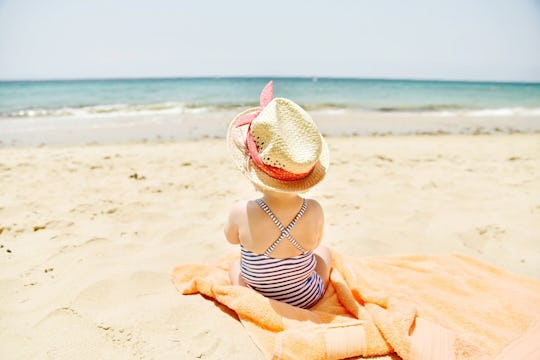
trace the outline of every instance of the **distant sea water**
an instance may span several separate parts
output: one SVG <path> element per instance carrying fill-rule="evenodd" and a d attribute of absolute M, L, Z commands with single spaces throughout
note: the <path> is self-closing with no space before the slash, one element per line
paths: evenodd
<path fill-rule="evenodd" d="M 0 81 L 0 140 L 5 144 L 26 134 L 45 129 L 50 132 L 56 127 L 73 129 L 87 125 L 104 128 L 120 120 L 124 127 L 137 125 L 137 121 L 158 123 L 166 126 L 167 121 L 174 121 L 175 117 L 231 111 L 257 105 L 259 92 L 270 78 L 173 78 L 169 79 L 132 79 L 45 81 Z M 428 115 L 432 117 L 511 117 L 529 118 L 525 131 L 540 131 L 540 83 L 499 83 L 477 82 L 309 78 L 275 78 L 275 96 L 291 98 L 309 111 L 324 112 L 345 116 L 351 113 L 356 114 L 355 118 L 361 118 L 361 114 L 370 115 L 387 114 Z"/>

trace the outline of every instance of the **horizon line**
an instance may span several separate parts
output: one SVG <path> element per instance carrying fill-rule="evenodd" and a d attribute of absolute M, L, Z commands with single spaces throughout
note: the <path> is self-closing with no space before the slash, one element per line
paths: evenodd
<path fill-rule="evenodd" d="M 289 79 L 346 80 L 364 80 L 387 81 L 444 82 L 469 83 L 481 83 L 504 84 L 522 84 L 539 85 L 540 81 L 503 80 L 482 80 L 460 79 L 428 78 L 406 78 L 398 77 L 394 78 L 388 77 L 360 77 L 354 76 L 350 77 L 340 76 L 307 76 L 305 75 L 293 76 L 244 75 L 229 75 L 225 76 L 207 75 L 201 76 L 147 76 L 133 77 L 129 76 L 109 77 L 87 77 L 31 78 L 5 79 L 0 78 L 0 82 L 6 83 L 13 82 L 46 82 L 91 81 L 146 80 L 171 80 L 194 79 Z"/>

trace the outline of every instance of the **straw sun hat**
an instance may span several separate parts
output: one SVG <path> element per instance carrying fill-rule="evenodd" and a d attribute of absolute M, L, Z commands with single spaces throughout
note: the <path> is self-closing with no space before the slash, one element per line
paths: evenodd
<path fill-rule="evenodd" d="M 310 116 L 298 105 L 289 99 L 281 98 L 273 98 L 273 83 L 269 82 L 262 91 L 260 97 L 260 107 L 249 109 L 237 115 L 229 125 L 227 136 L 227 144 L 234 160 L 242 172 L 247 176 L 250 181 L 261 188 L 281 192 L 305 192 L 321 181 L 326 174 L 329 163 L 329 153 L 327 145 Z"/>

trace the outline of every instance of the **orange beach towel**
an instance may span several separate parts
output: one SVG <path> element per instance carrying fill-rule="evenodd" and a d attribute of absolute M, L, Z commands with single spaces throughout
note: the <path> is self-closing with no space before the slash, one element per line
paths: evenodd
<path fill-rule="evenodd" d="M 267 359 L 332 359 L 386 356 L 397 359 L 468 359 L 527 360 L 540 359 L 540 281 L 515 275 L 472 258 L 459 255 L 419 255 L 358 258 L 345 257 L 333 250 L 333 265 L 330 285 L 323 299 L 313 308 L 306 310 L 268 299 L 248 288 L 230 285 L 228 277 L 229 264 L 234 257 L 224 258 L 212 265 L 181 265 L 173 270 L 172 281 L 182 294 L 202 294 L 212 298 L 233 310 Z"/>

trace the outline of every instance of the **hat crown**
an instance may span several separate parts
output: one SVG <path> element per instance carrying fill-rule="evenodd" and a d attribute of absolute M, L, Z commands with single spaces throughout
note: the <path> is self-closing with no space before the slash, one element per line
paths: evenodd
<path fill-rule="evenodd" d="M 279 168 L 295 174 L 302 174 L 310 171 L 318 160 L 321 154 L 323 145 L 319 131 L 308 113 L 290 99 L 276 98 L 269 102 L 251 124 L 251 132 L 262 161 L 266 165 Z"/>

